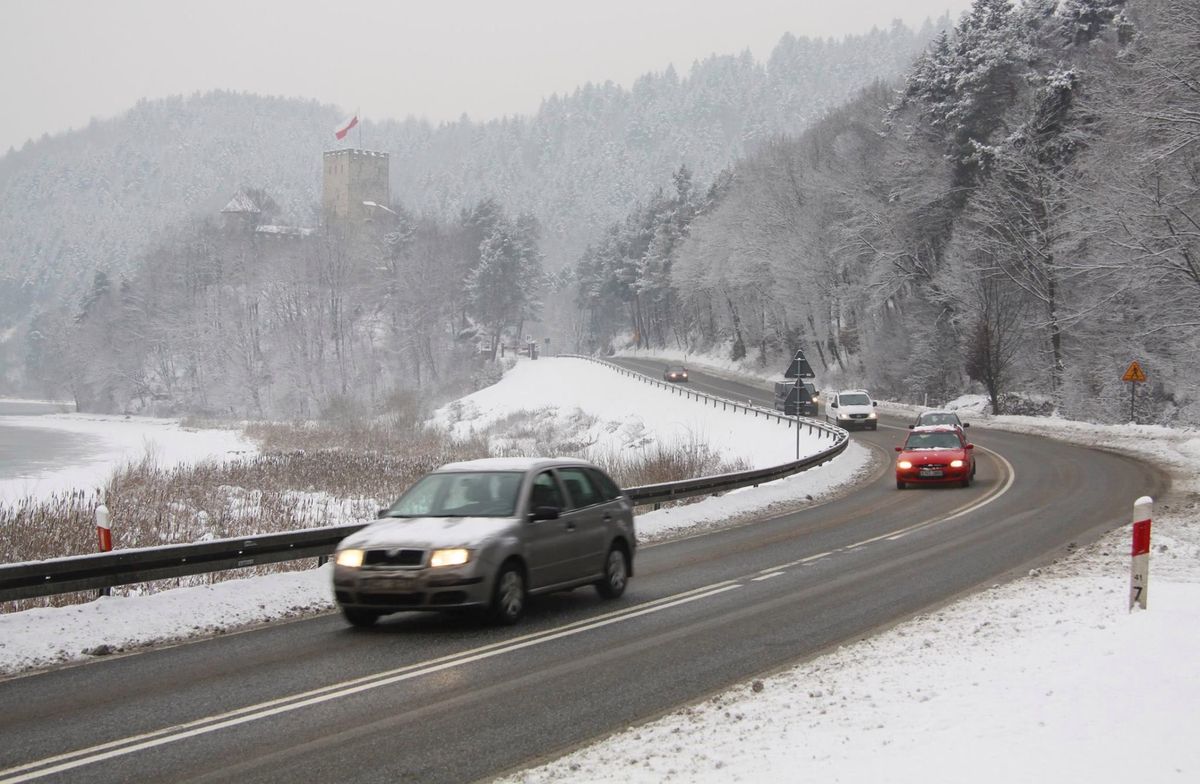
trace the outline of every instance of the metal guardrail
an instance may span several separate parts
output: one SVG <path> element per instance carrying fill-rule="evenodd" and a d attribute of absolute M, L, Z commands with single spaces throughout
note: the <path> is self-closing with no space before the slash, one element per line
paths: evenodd
<path fill-rule="evenodd" d="M 617 372 L 667 390 L 672 393 L 702 402 L 706 405 L 710 403 L 725 410 L 740 410 L 747 414 L 774 419 L 781 424 L 786 424 L 789 428 L 796 423 L 801 427 L 807 427 L 810 434 L 817 433 L 823 437 L 827 435 L 835 440 L 848 438 L 846 431 L 823 421 L 804 417 L 788 416 L 777 411 L 735 401 L 694 391 L 679 384 L 672 384 L 594 357 L 572 354 L 560 354 L 556 356 L 586 360 L 600 364 Z"/>
<path fill-rule="evenodd" d="M 369 524 L 361 523 L 250 537 L 125 550 L 0 566 L 0 602 L 103 588 L 330 555 L 339 541 Z M 831 446 L 815 455 L 772 467 L 625 489 L 635 505 L 652 505 L 699 495 L 714 494 L 779 479 L 823 463 L 843 452 L 849 443 L 847 431 L 817 421 L 785 417 L 776 412 L 676 387 L 602 360 L 572 355 L 563 355 L 598 362 L 621 373 L 715 407 L 774 418 L 781 423 L 807 425 L 811 431 L 830 436 Z"/>

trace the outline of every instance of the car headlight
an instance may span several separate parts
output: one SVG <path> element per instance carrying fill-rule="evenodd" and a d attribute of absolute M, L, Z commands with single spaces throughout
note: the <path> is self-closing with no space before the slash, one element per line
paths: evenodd
<path fill-rule="evenodd" d="M 902 460 L 897 463 L 898 468 L 902 469 L 907 470 L 912 468 L 912 463 L 906 460 Z"/>
<path fill-rule="evenodd" d="M 470 554 L 467 549 L 459 548 L 446 549 L 434 550 L 431 554 L 430 563 L 430 567 L 453 566 L 465 564 L 469 560 Z"/>
<path fill-rule="evenodd" d="M 964 466 L 964 461 L 959 459 L 951 460 L 950 467 L 955 468 L 960 468 Z"/>
<path fill-rule="evenodd" d="M 360 549 L 344 549 L 336 553 L 335 561 L 338 566 L 357 568 L 362 565 L 364 555 L 364 551 Z"/>
<path fill-rule="evenodd" d="M 873 411 L 868 414 L 868 419 L 875 419 L 877 418 L 877 414 Z"/>

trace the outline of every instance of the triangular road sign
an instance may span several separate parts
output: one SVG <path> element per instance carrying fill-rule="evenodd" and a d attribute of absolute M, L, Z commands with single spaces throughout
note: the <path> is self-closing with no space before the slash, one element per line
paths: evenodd
<path fill-rule="evenodd" d="M 1146 375 L 1136 360 L 1130 363 L 1121 380 L 1124 382 L 1133 382 L 1142 383 L 1147 381 Z"/>
<path fill-rule="evenodd" d="M 784 375 L 785 378 L 815 378 L 815 374 L 811 366 L 807 360 L 802 350 L 797 350 L 793 359 Z"/>

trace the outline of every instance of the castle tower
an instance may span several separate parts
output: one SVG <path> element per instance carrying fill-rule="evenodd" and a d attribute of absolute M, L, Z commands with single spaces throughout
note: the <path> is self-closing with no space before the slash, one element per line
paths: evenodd
<path fill-rule="evenodd" d="M 344 231 L 358 229 L 376 220 L 380 209 L 387 210 L 390 200 L 389 153 L 352 149 L 342 149 L 324 152 L 323 196 L 322 200 L 324 224 L 327 231 L 336 230 Z"/>

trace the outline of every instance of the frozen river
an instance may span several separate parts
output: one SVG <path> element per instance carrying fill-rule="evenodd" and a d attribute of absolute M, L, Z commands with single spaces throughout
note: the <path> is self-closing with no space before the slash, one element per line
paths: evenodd
<path fill-rule="evenodd" d="M 0 481 L 27 476 L 94 458 L 105 447 L 100 439 L 82 434 L 29 426 L 27 417 L 71 411 L 70 405 L 0 400 Z"/>

